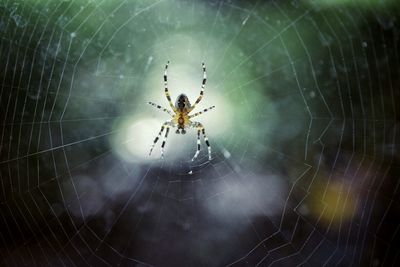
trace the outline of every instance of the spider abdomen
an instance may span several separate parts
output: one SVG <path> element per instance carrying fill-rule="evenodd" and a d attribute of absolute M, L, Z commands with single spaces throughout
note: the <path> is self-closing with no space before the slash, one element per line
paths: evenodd
<path fill-rule="evenodd" d="M 177 98 L 175 105 L 175 106 L 177 109 L 182 111 L 186 109 L 190 109 L 191 108 L 191 104 L 188 98 L 185 94 L 180 94 Z"/>

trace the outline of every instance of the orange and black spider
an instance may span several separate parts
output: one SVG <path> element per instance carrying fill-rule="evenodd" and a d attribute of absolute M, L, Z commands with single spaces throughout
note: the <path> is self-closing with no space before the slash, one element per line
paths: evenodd
<path fill-rule="evenodd" d="M 211 147 L 207 137 L 205 133 L 205 128 L 201 123 L 189 120 L 192 118 L 202 114 L 214 108 L 216 106 L 212 106 L 199 112 L 189 115 L 189 114 L 201 100 L 204 94 L 204 89 L 206 81 L 206 70 L 205 65 L 206 64 L 202 63 L 203 73 L 203 77 L 200 94 L 196 101 L 194 105 L 192 106 L 188 98 L 185 94 L 180 94 L 176 100 L 175 105 L 173 105 L 168 89 L 167 78 L 167 73 L 169 61 L 168 61 L 165 67 L 164 78 L 165 94 L 171 108 L 174 111 L 172 112 L 150 101 L 149 104 L 171 115 L 172 119 L 164 123 L 161 127 L 161 129 L 158 134 L 154 140 L 150 150 L 149 155 L 151 155 L 153 149 L 157 142 L 160 138 L 164 130 L 166 130 L 163 141 L 161 147 L 161 156 L 163 159 L 164 153 L 164 147 L 169 133 L 170 127 L 176 127 L 176 133 L 185 134 L 188 128 L 197 128 L 197 150 L 191 161 L 195 160 L 199 154 L 200 150 L 200 133 L 202 133 L 206 144 L 208 148 L 208 157 L 211 161 Z"/>

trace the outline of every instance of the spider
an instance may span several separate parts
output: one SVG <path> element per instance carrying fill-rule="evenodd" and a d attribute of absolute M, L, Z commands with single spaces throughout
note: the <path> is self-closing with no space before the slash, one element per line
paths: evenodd
<path fill-rule="evenodd" d="M 189 120 L 216 107 L 213 106 L 193 114 L 189 116 L 189 114 L 202 99 L 204 94 L 204 89 L 206 81 L 206 68 L 204 63 L 202 63 L 203 77 L 200 94 L 193 106 L 191 104 L 187 96 L 183 93 L 178 96 L 174 106 L 173 104 L 168 90 L 167 77 L 167 73 L 169 62 L 165 65 L 164 78 L 165 95 L 173 112 L 165 108 L 150 101 L 149 104 L 169 114 L 173 118 L 165 122 L 162 126 L 158 134 L 155 138 L 151 147 L 149 154 L 150 155 L 165 129 L 165 133 L 161 147 L 161 157 L 164 158 L 164 148 L 169 133 L 170 127 L 177 127 L 175 134 L 185 134 L 188 128 L 197 128 L 197 150 L 193 156 L 192 161 L 196 159 L 200 152 L 200 134 L 202 134 L 208 149 L 208 157 L 211 161 L 211 147 L 205 132 L 205 128 L 201 123 Z"/>

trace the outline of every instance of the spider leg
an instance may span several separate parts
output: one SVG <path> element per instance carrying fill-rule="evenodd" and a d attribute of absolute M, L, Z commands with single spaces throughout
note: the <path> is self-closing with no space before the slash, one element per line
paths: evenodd
<path fill-rule="evenodd" d="M 176 109 L 171 100 L 171 97 L 169 93 L 167 79 L 167 73 L 169 62 L 168 60 L 167 63 L 165 67 L 164 76 L 164 83 L 165 91 L 165 95 L 168 101 L 170 106 L 175 113 L 175 111 Z"/>
<path fill-rule="evenodd" d="M 161 127 L 161 128 L 158 134 L 155 138 L 152 145 L 150 150 L 149 155 L 150 156 L 155 146 L 162 134 L 164 130 L 167 123 L 164 123 Z"/>
<path fill-rule="evenodd" d="M 203 110 L 204 111 L 201 111 L 189 116 L 189 118 L 192 118 L 202 114 L 216 107 L 214 106 L 212 106 L 208 108 Z"/>
<path fill-rule="evenodd" d="M 204 90 L 206 82 L 206 68 L 204 63 L 202 63 L 203 74 L 203 78 L 201 88 L 200 94 L 199 96 L 192 107 L 191 108 L 190 110 L 193 110 L 198 103 L 202 100 L 204 94 Z"/>
<path fill-rule="evenodd" d="M 170 131 L 170 126 L 168 125 L 166 125 L 166 132 L 164 137 L 163 142 L 161 146 L 161 158 L 164 158 L 164 148 L 166 141 L 168 137 L 169 129 Z"/>
<path fill-rule="evenodd" d="M 201 130 L 199 128 L 197 131 L 197 150 L 195 154 L 192 159 L 193 162 L 195 158 L 196 159 L 200 152 L 200 134 Z"/>
<path fill-rule="evenodd" d="M 196 127 L 198 130 L 197 148 L 197 150 L 192 160 L 194 160 L 198 155 L 200 151 L 200 130 L 204 138 L 205 142 L 207 146 L 208 152 L 208 157 L 210 161 L 211 159 L 211 147 L 208 139 L 206 135 L 204 126 L 200 123 L 198 122 L 194 122 L 192 125 L 192 127 Z"/>
<path fill-rule="evenodd" d="M 211 147 L 207 137 L 205 133 L 205 130 L 203 126 L 202 132 L 204 139 L 208 149 L 208 157 L 210 161 L 211 159 Z"/>
<path fill-rule="evenodd" d="M 167 113 L 172 116 L 173 116 L 172 112 L 163 107 L 152 102 L 149 102 L 147 103 Z"/>

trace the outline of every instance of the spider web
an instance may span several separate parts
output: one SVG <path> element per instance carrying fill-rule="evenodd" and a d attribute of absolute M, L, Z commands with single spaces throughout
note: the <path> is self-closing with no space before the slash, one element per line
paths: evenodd
<path fill-rule="evenodd" d="M 400 68 L 398 50 L 398 6 L 394 4 L 378 4 L 373 1 L 331 4 L 321 1 L 179 1 L 4 1 L 0 4 L 1 110 L 0 147 L 0 264 L 6 266 L 368 266 L 399 266 L 399 202 L 398 105 Z M 169 72 L 169 88 L 173 97 L 185 92 L 192 101 L 199 95 L 201 80 L 201 61 L 207 63 L 208 79 L 204 97 L 197 110 L 216 105 L 215 109 L 195 118 L 204 124 L 213 149 L 213 159 L 209 162 L 204 142 L 198 160 L 190 161 L 196 149 L 196 133 L 192 130 L 185 135 L 176 135 L 172 129 L 166 144 L 165 159 L 160 159 L 157 148 L 149 158 L 148 150 L 167 115 L 146 105 L 149 100 L 168 107 L 163 91 L 163 68 L 167 60 L 171 61 Z"/>

